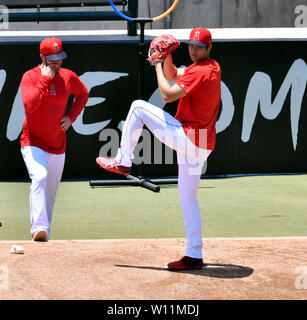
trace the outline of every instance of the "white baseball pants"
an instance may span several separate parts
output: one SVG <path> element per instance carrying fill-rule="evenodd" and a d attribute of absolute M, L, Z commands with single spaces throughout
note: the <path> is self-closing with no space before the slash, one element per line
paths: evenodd
<path fill-rule="evenodd" d="M 138 142 L 140 136 L 144 125 L 154 134 L 156 138 L 177 152 L 178 172 L 178 188 L 188 242 L 187 242 L 186 255 L 193 258 L 202 258 L 202 241 L 201 218 L 197 196 L 198 187 L 203 166 L 212 150 L 198 148 L 187 136 L 184 131 L 181 123 L 168 113 L 157 107 L 143 100 L 135 100 L 132 104 L 123 128 L 121 143 L 120 147 L 116 156 L 116 160 L 123 166 L 131 166 L 134 157 L 133 151 Z"/>
<path fill-rule="evenodd" d="M 32 234 L 41 229 L 45 229 L 50 235 L 50 228 L 55 199 L 59 183 L 61 179 L 65 161 L 65 153 L 61 154 L 51 154 L 37 147 L 31 146 L 26 146 L 21 149 L 22 155 L 28 171 L 30 179 L 32 181 L 30 189 L 30 210 L 31 234 Z"/>

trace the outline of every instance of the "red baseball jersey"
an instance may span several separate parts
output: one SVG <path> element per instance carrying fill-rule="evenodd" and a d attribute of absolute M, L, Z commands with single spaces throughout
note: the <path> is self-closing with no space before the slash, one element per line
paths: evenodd
<path fill-rule="evenodd" d="M 71 108 L 67 114 L 72 124 L 85 106 L 89 95 L 88 90 L 75 73 L 67 69 L 61 68 L 56 76 L 51 80 L 46 76 L 42 75 L 39 66 L 26 72 L 23 76 L 21 83 L 22 100 L 25 108 L 26 117 L 24 121 L 22 134 L 20 139 L 21 147 L 28 146 L 35 146 L 40 148 L 49 153 L 60 154 L 65 152 L 66 148 L 66 133 L 61 130 L 61 120 L 65 115 L 69 96 L 73 95 L 75 98 Z"/>
<path fill-rule="evenodd" d="M 184 73 L 177 82 L 177 83 L 188 95 L 180 99 L 177 111 L 175 118 L 181 122 L 184 130 L 188 137 L 199 147 L 211 150 L 215 148 L 216 132 L 215 126 L 221 101 L 221 70 L 219 65 L 215 60 L 212 59 L 208 60 L 202 60 L 201 62 L 192 64 L 186 68 Z"/>

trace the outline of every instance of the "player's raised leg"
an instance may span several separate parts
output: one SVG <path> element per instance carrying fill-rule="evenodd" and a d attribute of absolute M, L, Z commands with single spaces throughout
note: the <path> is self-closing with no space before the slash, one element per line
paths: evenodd
<path fill-rule="evenodd" d="M 154 136 L 169 147 L 175 150 L 179 153 L 193 156 L 197 155 L 203 157 L 203 156 L 199 154 L 204 152 L 196 147 L 187 137 L 184 131 L 181 123 L 168 113 L 157 107 L 143 100 L 135 100 L 132 104 L 124 125 L 120 146 L 116 157 L 112 159 L 103 157 L 99 157 L 95 160 L 103 169 L 117 173 L 126 175 L 130 173 L 133 159 L 133 151 L 139 140 L 144 124 L 154 135 Z"/>

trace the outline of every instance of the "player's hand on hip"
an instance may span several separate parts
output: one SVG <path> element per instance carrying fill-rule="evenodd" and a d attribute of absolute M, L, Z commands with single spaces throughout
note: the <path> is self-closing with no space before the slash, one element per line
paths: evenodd
<path fill-rule="evenodd" d="M 51 80 L 54 78 L 56 73 L 55 72 L 50 66 L 42 65 L 41 70 L 42 75 L 48 76 Z"/>
<path fill-rule="evenodd" d="M 66 132 L 71 125 L 72 123 L 69 117 L 68 116 L 64 116 L 61 120 L 61 127 L 62 131 Z"/>

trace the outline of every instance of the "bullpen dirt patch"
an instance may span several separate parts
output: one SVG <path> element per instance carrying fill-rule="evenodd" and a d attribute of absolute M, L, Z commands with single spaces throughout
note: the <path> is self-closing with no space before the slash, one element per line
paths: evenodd
<path fill-rule="evenodd" d="M 180 258 L 184 253 L 185 239 L 108 240 L 92 240 L 52 241 L 41 243 L 26 241 L 0 241 L 0 300 L 39 299 L 80 299 L 111 300 L 115 299 L 132 300 L 155 300 L 176 299 L 180 300 L 233 299 L 307 299 L 307 237 L 287 237 L 281 238 L 217 239 L 204 239 L 204 261 L 207 265 L 201 271 L 177 272 L 167 271 L 167 263 Z M 10 249 L 14 244 L 24 246 L 24 254 L 11 254 Z"/>

